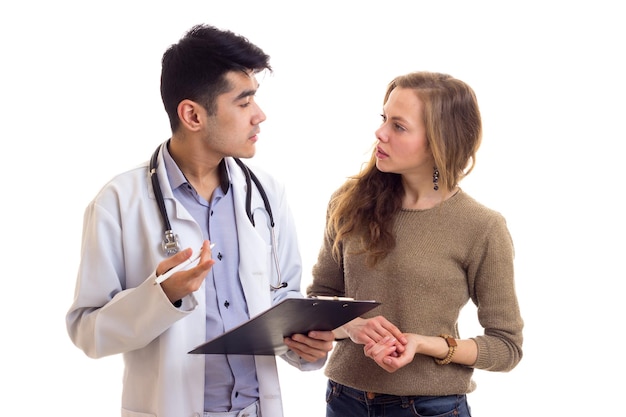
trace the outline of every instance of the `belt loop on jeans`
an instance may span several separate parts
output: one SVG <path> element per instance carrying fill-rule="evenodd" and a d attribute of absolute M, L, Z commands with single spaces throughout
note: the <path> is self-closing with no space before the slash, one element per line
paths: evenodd
<path fill-rule="evenodd" d="M 401 401 L 401 407 L 404 408 L 408 408 L 412 400 L 408 399 L 410 398 L 406 396 L 402 396 L 400 397 Z"/>
<path fill-rule="evenodd" d="M 340 395 L 342 390 L 344 386 L 341 384 L 333 382 L 332 384 L 333 394 L 336 396 Z"/>

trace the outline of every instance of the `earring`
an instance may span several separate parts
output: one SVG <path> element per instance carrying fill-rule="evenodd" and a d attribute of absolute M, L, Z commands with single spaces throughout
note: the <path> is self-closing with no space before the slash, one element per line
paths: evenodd
<path fill-rule="evenodd" d="M 436 192 L 439 188 L 438 184 L 439 176 L 439 172 L 437 168 L 438 167 L 434 167 L 433 178 L 433 184 L 434 184 L 433 188 Z"/>

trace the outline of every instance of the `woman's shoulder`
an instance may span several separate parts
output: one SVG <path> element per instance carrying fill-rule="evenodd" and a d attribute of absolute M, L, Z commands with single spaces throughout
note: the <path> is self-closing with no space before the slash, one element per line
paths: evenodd
<path fill-rule="evenodd" d="M 457 207 L 467 213 L 466 215 L 481 222 L 498 221 L 505 221 L 504 215 L 499 211 L 482 203 L 463 190 L 460 190 L 458 194 L 455 197 Z"/>

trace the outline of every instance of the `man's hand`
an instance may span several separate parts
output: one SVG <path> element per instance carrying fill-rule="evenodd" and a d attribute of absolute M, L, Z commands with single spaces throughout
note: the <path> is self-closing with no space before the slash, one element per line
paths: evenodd
<path fill-rule="evenodd" d="M 306 361 L 310 362 L 314 362 L 325 357 L 333 348 L 334 335 L 332 331 L 310 331 L 307 335 L 299 334 L 295 334 L 284 339 L 285 344 L 293 351 Z"/>
<path fill-rule="evenodd" d="M 177 272 L 168 279 L 160 284 L 165 293 L 170 301 L 174 302 L 181 299 L 199 289 L 207 273 L 215 263 L 215 260 L 211 259 L 211 251 L 209 241 L 204 241 L 201 250 L 200 259 L 198 265 L 190 269 Z M 163 274 L 175 266 L 188 259 L 194 253 L 190 247 L 161 262 L 157 267 L 156 272 L 158 276 Z"/>

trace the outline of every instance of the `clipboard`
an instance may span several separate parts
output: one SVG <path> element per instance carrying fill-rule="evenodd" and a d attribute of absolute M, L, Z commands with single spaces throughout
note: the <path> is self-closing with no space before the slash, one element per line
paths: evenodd
<path fill-rule="evenodd" d="M 200 345 L 187 353 L 192 354 L 228 354 L 251 355 L 281 355 L 288 350 L 282 339 L 297 333 L 304 334 L 312 330 L 330 331 L 377 307 L 381 303 L 371 300 L 355 300 L 336 297 L 321 297 L 319 298 L 289 298 L 284 300 L 240 325 Z"/>

